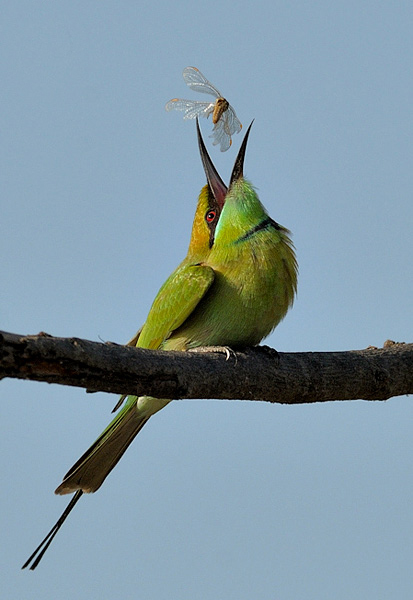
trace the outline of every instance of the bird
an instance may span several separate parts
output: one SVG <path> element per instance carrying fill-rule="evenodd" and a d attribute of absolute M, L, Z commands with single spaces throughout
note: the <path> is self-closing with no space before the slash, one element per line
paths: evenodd
<path fill-rule="evenodd" d="M 187 255 L 161 287 L 153 302 L 144 325 L 128 344 L 139 348 L 181 351 L 189 351 L 207 347 L 224 347 L 235 350 L 257 345 L 279 324 L 292 304 L 296 293 L 298 267 L 290 232 L 270 217 L 259 199 L 254 187 L 244 176 L 243 170 L 247 143 L 252 123 L 247 130 L 235 161 L 228 188 L 220 177 L 206 149 L 197 118 L 196 123 L 199 150 L 207 182 L 202 189 L 199 196 Z M 66 518 L 84 493 L 96 492 L 142 428 L 153 415 L 167 405 L 172 400 L 143 396 L 122 396 L 116 407 L 118 413 L 89 449 L 75 462 L 55 491 L 56 495 L 74 494 L 62 515 L 23 566 L 35 569 Z"/>

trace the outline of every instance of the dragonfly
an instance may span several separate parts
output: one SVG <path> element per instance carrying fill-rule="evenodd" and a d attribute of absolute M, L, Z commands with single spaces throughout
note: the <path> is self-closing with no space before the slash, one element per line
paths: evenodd
<path fill-rule="evenodd" d="M 209 137 L 213 138 L 213 145 L 220 144 L 220 149 L 223 153 L 228 150 L 232 143 L 232 135 L 241 131 L 242 125 L 237 117 L 233 108 L 216 87 L 212 85 L 196 67 L 186 67 L 183 71 L 183 77 L 185 82 L 191 90 L 211 95 L 215 97 L 215 101 L 211 102 L 204 102 L 175 98 L 166 103 L 165 107 L 166 111 L 175 110 L 185 111 L 184 119 L 193 119 L 199 116 L 208 118 L 212 113 L 212 121 L 214 125 L 212 133 Z"/>

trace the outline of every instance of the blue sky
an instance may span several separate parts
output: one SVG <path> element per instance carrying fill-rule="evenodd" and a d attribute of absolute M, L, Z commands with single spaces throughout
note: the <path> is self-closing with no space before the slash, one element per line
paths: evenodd
<path fill-rule="evenodd" d="M 196 66 L 229 98 L 245 128 L 254 117 L 244 170 L 272 217 L 292 230 L 300 268 L 298 296 L 292 311 L 266 342 L 281 351 L 348 350 L 383 344 L 384 340 L 412 341 L 412 266 L 413 8 L 406 2 L 263 2 L 236 4 L 223 0 L 200 4 L 179 0 L 173 3 L 101 2 L 8 3 L 2 7 L 1 35 L 0 152 L 1 163 L 0 328 L 22 334 L 38 333 L 126 342 L 142 324 L 157 290 L 186 253 L 197 196 L 204 180 L 193 123 L 163 109 L 166 101 L 175 96 L 197 98 L 183 83 L 181 72 L 188 65 Z M 290 600 L 407 598 L 412 588 L 413 407 L 410 398 L 397 398 L 384 403 L 353 402 L 291 407 L 244 402 L 188 401 L 173 403 L 150 421 L 98 493 L 82 499 L 34 574 L 19 569 L 68 502 L 52 493 L 66 471 L 108 423 L 115 397 L 44 384 L 6 380 L 1 382 L 0 456 L 2 561 L 0 599 L 133 598 L 180 600 L 203 598 Z M 209 145 L 210 154 L 226 182 L 242 137 L 238 135 L 225 155 Z M 206 140 L 212 123 L 200 122 Z"/>

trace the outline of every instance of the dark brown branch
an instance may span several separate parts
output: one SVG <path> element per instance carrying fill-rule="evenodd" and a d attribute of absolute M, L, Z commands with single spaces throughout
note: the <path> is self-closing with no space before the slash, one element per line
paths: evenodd
<path fill-rule="evenodd" d="M 259 347 L 242 352 L 232 353 L 227 361 L 225 354 L 215 353 L 166 352 L 132 348 L 110 343 L 103 344 L 75 338 L 57 338 L 46 335 L 23 336 L 0 331 L 0 379 L 7 377 L 32 380 L 86 388 L 92 391 L 101 391 L 119 394 L 153 395 L 159 397 L 178 399 L 182 398 L 259 400 L 293 404 L 352 399 L 383 400 L 395 396 L 413 393 L 413 344 L 386 343 L 384 348 L 341 352 L 280 353 L 265 347 Z"/>

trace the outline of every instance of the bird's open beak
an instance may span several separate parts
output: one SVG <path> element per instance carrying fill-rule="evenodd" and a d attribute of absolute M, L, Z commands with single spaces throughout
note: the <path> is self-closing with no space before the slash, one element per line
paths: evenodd
<path fill-rule="evenodd" d="M 196 121 L 198 140 L 201 158 L 206 176 L 208 184 L 216 200 L 221 208 L 224 206 L 226 196 L 228 189 L 222 180 L 215 167 L 206 149 L 201 133 L 197 117 Z M 252 121 L 247 130 L 235 161 L 230 181 L 230 186 L 241 178 L 243 177 L 243 168 L 248 138 L 253 123 Z"/>

